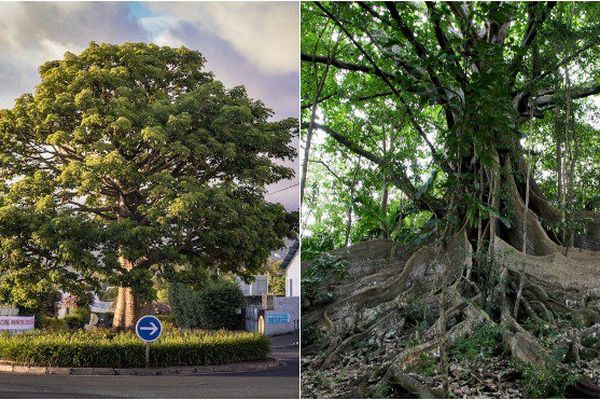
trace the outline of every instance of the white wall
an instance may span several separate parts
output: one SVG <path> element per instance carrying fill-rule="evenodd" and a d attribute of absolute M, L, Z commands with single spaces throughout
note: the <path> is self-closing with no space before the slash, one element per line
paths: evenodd
<path fill-rule="evenodd" d="M 299 324 L 299 297 L 273 297 L 273 309 L 265 311 L 265 335 L 270 336 L 292 333 L 298 330 Z M 246 307 L 246 331 L 256 332 L 258 328 L 257 319 L 259 312 L 259 307 L 255 306 Z M 273 322 L 269 316 L 282 316 L 284 315 L 289 316 L 289 322 Z"/>
<path fill-rule="evenodd" d="M 299 250 L 294 256 L 288 267 L 286 271 L 286 286 L 285 293 L 286 297 L 300 297 L 300 263 Z"/>

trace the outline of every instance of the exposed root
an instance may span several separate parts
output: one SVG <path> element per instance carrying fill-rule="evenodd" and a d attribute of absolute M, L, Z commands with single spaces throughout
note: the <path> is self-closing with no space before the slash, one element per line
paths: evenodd
<path fill-rule="evenodd" d="M 389 371 L 390 371 L 386 381 L 392 384 L 401 386 L 405 390 L 419 398 L 443 398 L 442 392 L 437 391 L 429 388 L 413 376 L 402 372 L 400 368 L 392 366 Z"/>
<path fill-rule="evenodd" d="M 447 347 L 471 337 L 479 325 L 500 326 L 504 361 L 515 360 L 522 364 L 545 369 L 549 362 L 549 352 L 541 340 L 525 328 L 532 329 L 530 325 L 553 326 L 564 322 L 563 314 L 589 326 L 572 330 L 571 341 L 555 344 L 569 352 L 567 361 L 579 365 L 600 355 L 600 252 L 576 248 L 565 249 L 550 238 L 534 212 L 523 214 L 524 204 L 518 193 L 516 184 L 508 178 L 506 187 L 513 190 L 513 216 L 527 215 L 526 220 L 512 217 L 513 229 L 500 231 L 493 241 L 493 258 L 495 271 L 501 271 L 500 280 L 490 286 L 497 294 L 481 292 L 476 281 L 484 276 L 472 267 L 472 248 L 465 230 L 461 230 L 448 241 L 447 254 L 442 254 L 436 245 L 425 246 L 409 256 L 400 249 L 397 253 L 389 240 L 376 240 L 336 251 L 336 255 L 349 260 L 351 277 L 348 282 L 337 287 L 338 301 L 303 315 L 303 323 L 310 323 L 322 330 L 322 338 L 314 353 L 304 359 L 306 374 L 339 374 L 343 371 L 342 387 L 334 395 L 358 397 L 369 393 L 380 384 L 402 389 L 393 393 L 408 393 L 422 397 L 438 397 L 434 376 L 424 379 L 418 372 L 425 360 L 437 360 L 439 356 L 439 341 L 436 335 L 440 330 L 439 306 L 443 270 L 448 267 L 448 282 L 445 331 Z M 592 392 L 592 383 L 584 383 L 578 387 Z M 491 314 L 482 311 L 482 305 L 491 303 Z M 528 254 L 520 252 L 524 235 Z M 333 396 L 333 392 L 324 392 L 320 396 Z M 515 388 L 513 395 L 518 396 L 522 393 Z"/>

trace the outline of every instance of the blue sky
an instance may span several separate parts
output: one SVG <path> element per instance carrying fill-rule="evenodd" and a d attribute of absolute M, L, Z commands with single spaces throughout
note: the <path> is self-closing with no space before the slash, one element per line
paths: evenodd
<path fill-rule="evenodd" d="M 39 81 L 37 67 L 45 61 L 61 58 L 66 51 L 78 52 L 87 47 L 90 41 L 116 43 L 132 41 L 150 42 L 177 47 L 182 45 L 200 51 L 207 59 L 207 68 L 229 87 L 244 83 L 250 96 L 261 100 L 275 112 L 274 119 L 298 116 L 298 3 L 291 2 L 115 2 L 1 2 L 0 7 L 0 68 L 0 108 L 11 108 L 15 98 L 24 93 L 32 92 Z M 269 200 L 281 202 L 289 209 L 298 209 L 297 191 L 297 187 L 268 196 Z M 280 182 L 268 189 L 273 192 L 297 183 L 298 177 L 291 181 Z M 296 160 L 287 164 L 298 170 Z"/>

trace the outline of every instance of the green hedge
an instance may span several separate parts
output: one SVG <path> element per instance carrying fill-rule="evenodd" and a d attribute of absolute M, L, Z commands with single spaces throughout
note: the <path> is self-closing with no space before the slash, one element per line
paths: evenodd
<path fill-rule="evenodd" d="M 64 367 L 105 367 L 122 368 L 145 367 L 145 345 L 133 333 L 89 332 L 55 332 L 33 331 L 19 335 L 9 335 L 5 333 L 0 336 L 0 359 L 12 361 L 25 365 Z M 270 343 L 267 337 L 255 333 L 223 331 L 185 331 L 173 330 L 164 332 L 162 337 L 151 345 L 151 364 L 156 367 L 171 366 L 209 365 L 239 362 L 265 360 L 270 352 Z"/>

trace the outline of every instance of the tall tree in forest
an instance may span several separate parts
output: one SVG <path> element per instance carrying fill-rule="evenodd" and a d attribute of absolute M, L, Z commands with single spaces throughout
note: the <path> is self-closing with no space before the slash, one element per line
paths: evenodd
<path fill-rule="evenodd" d="M 99 279 L 110 279 L 119 286 L 113 324 L 115 328 L 133 329 L 138 295 L 148 285 L 153 274 L 160 273 L 167 279 L 176 279 L 179 268 L 229 271 L 248 276 L 261 267 L 272 250 L 280 248 L 294 223 L 281 205 L 264 201 L 265 186 L 292 176 L 293 172 L 274 161 L 294 158 L 296 152 L 289 144 L 298 123 L 293 118 L 269 123 L 272 112 L 259 101 L 250 99 L 242 86 L 227 89 L 204 68 L 205 58 L 196 51 L 139 43 L 116 45 L 91 43 L 80 55 L 66 53 L 62 60 L 48 62 L 40 67 L 41 81 L 34 93 L 21 96 L 12 110 L 0 110 L 0 174 L 3 184 L 0 199 L 0 269 L 4 272 L 28 268 L 47 276 L 60 287 L 66 282 L 96 285 Z"/>
<path fill-rule="evenodd" d="M 325 143 L 315 151 L 331 156 L 344 150 L 364 159 L 365 169 L 377 169 L 411 204 L 402 210 L 420 223 L 415 247 L 404 241 L 387 253 L 388 259 L 368 268 L 362 266 L 352 283 L 340 286 L 339 298 L 324 307 L 306 310 L 302 323 L 319 327 L 326 332 L 313 368 L 336 366 L 357 341 L 401 329 L 399 321 L 406 321 L 411 304 L 422 304 L 440 311 L 430 316 L 426 342 L 386 352 L 379 382 L 404 384 L 422 395 L 432 393 L 412 382 L 405 372 L 422 355 L 431 354 L 471 334 L 479 323 L 500 327 L 505 350 L 520 363 L 544 368 L 551 364 L 538 340 L 523 327 L 528 319 L 540 321 L 549 313 L 566 312 L 560 304 L 578 299 L 567 311 L 577 318 L 593 313 L 600 316 L 600 215 L 589 206 L 597 194 L 591 188 L 575 190 L 576 182 L 595 179 L 595 173 L 582 167 L 578 161 L 584 157 L 597 166 L 600 160 L 590 153 L 582 154 L 581 140 L 594 149 L 599 136 L 587 98 L 599 94 L 600 5 L 596 3 L 512 2 L 360 2 L 347 3 L 316 2 L 303 4 L 302 37 L 303 105 L 313 101 L 315 84 L 305 72 L 317 65 L 329 65 L 330 71 L 317 102 L 322 119 L 316 126 Z M 329 26 L 329 34 L 340 42 L 334 57 L 316 42 L 315 26 Z M 393 148 L 372 132 L 383 123 L 398 125 Z M 528 165 L 524 139 L 540 154 L 539 168 Z M 379 241 L 367 248 L 388 247 L 389 242 Z M 446 340 L 438 340 L 435 335 L 441 328 L 446 334 Z M 574 110 L 588 110 L 588 114 L 578 119 Z M 302 128 L 308 128 L 308 115 L 304 111 Z M 554 170 L 559 172 L 558 193 L 556 184 Z M 369 254 L 369 260 L 384 256 Z"/>

